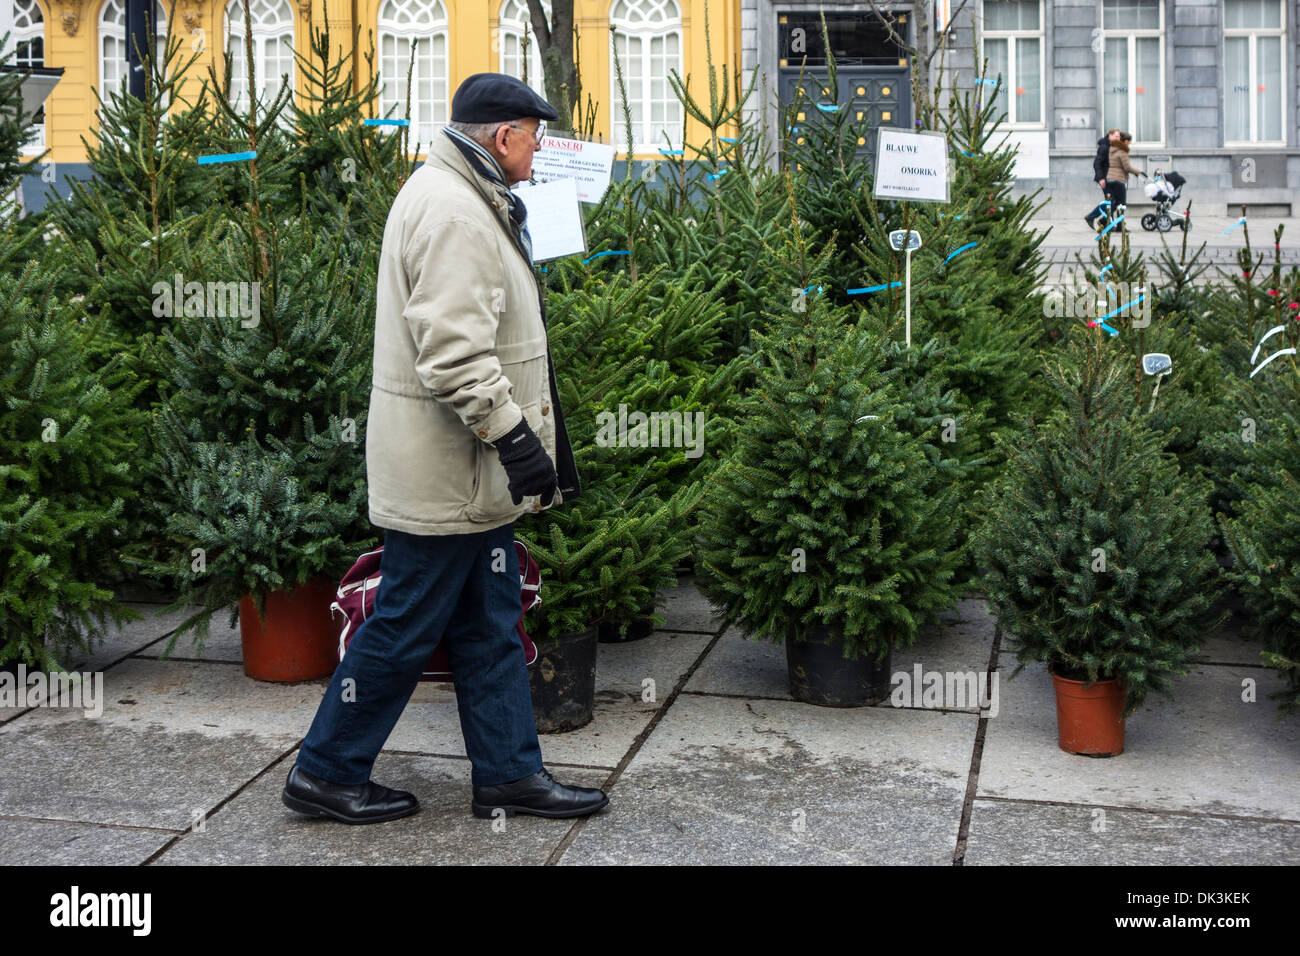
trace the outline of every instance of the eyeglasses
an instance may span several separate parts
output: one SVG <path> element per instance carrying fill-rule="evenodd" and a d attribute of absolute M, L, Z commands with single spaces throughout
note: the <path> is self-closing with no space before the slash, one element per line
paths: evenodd
<path fill-rule="evenodd" d="M 540 144 L 546 132 L 546 122 L 540 122 L 535 132 L 524 127 L 517 126 L 513 124 L 507 124 L 507 127 L 531 133 L 536 143 Z"/>

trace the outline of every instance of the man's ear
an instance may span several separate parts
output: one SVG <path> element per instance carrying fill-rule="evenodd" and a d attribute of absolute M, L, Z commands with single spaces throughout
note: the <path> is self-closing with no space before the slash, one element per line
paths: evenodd
<path fill-rule="evenodd" d="M 508 131 L 510 127 L 506 125 L 501 125 L 494 136 L 494 145 L 498 153 L 503 156 L 506 154 L 506 141 L 509 135 Z"/>

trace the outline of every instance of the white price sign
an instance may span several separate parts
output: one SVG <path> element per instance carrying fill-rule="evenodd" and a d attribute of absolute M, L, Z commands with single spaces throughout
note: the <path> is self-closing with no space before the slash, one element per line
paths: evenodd
<path fill-rule="evenodd" d="M 878 128 L 877 155 L 875 174 L 875 198 L 885 199 L 921 201 L 949 203 L 948 150 L 946 137 L 941 133 L 929 131 L 914 132 L 900 129 Z"/>
<path fill-rule="evenodd" d="M 549 183 L 533 185 L 521 183 L 513 187 L 513 191 L 523 200 L 527 211 L 526 223 L 532 240 L 534 263 L 585 252 L 587 247 L 582 211 L 577 196 L 575 180 L 561 179 Z"/>
<path fill-rule="evenodd" d="M 578 197 L 581 202 L 598 203 L 610 185 L 615 150 L 614 146 L 572 139 L 544 136 L 539 150 L 534 154 L 532 166 L 533 177 L 539 182 L 547 182 L 559 179 L 571 179 L 577 183 Z"/>

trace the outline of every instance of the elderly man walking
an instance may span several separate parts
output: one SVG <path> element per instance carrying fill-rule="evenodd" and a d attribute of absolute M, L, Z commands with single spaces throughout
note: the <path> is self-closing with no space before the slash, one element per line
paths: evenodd
<path fill-rule="evenodd" d="M 487 819 L 496 811 L 566 818 L 594 813 L 609 802 L 602 790 L 559 785 L 543 766 L 532 710 L 526 662 L 514 628 L 520 612 L 520 585 L 512 523 L 523 513 L 557 505 L 580 491 L 558 400 L 524 206 L 508 187 L 527 178 L 547 120 L 558 117 L 554 109 L 523 83 L 501 74 L 477 74 L 464 81 L 453 98 L 451 123 L 430 143 L 426 162 L 401 189 L 387 218 L 379 263 L 373 378 L 366 442 L 370 521 L 386 531 L 375 613 L 360 627 L 335 673 L 283 789 L 282 801 L 294 811 L 358 825 L 396 819 L 419 811 L 415 796 L 370 781 L 374 761 L 409 699 L 434 648 L 443 641 L 450 659 L 465 746 L 472 765 L 472 813 Z"/>

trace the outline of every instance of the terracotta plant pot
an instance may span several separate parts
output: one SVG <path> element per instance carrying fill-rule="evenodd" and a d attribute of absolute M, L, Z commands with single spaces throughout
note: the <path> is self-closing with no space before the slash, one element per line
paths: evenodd
<path fill-rule="evenodd" d="M 892 650 L 878 664 L 871 655 L 850 660 L 843 657 L 840 632 L 818 625 L 804 641 L 785 640 L 791 694 L 796 700 L 829 707 L 850 707 L 871 705 L 885 699 L 890 695 Z"/>
<path fill-rule="evenodd" d="M 599 629 L 594 626 L 585 631 L 564 635 L 538 643 L 538 659 L 529 669 L 530 687 L 536 726 L 539 733 L 560 733 L 579 729 L 591 721 L 594 707 L 596 661 Z"/>
<path fill-rule="evenodd" d="M 1127 692 L 1126 686 L 1118 680 L 1099 680 L 1089 688 L 1083 681 L 1064 678 L 1052 672 L 1056 695 L 1059 747 L 1069 753 L 1099 757 L 1114 756 L 1122 753 L 1124 745 L 1125 722 L 1122 716 Z"/>
<path fill-rule="evenodd" d="M 338 664 L 337 629 L 331 617 L 330 605 L 336 595 L 330 578 L 318 576 L 289 591 L 275 591 L 268 595 L 265 620 L 260 618 L 250 595 L 240 601 L 239 611 L 244 670 L 250 678 L 271 682 L 294 682 L 318 679 L 330 676 Z"/>

